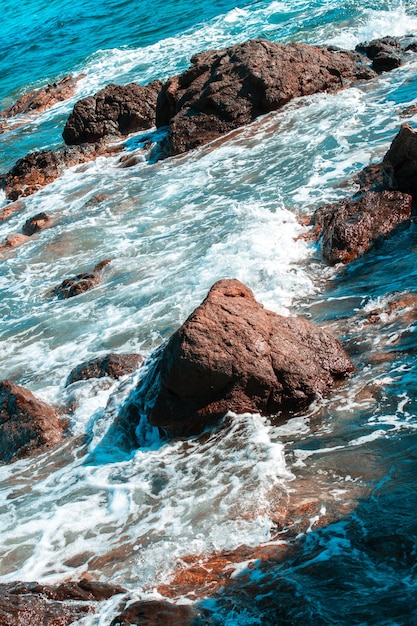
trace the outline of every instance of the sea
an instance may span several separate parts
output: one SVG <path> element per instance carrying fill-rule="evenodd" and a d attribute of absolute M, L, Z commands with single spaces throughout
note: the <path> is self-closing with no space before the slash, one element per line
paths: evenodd
<path fill-rule="evenodd" d="M 0 223 L 0 240 L 20 230 L 26 219 L 43 211 L 52 217 L 53 225 L 0 258 L 0 374 L 54 405 L 69 421 L 69 433 L 60 446 L 34 457 L 0 466 L 0 583 L 31 581 L 53 584 L 85 578 L 124 586 L 128 601 L 158 599 L 205 608 L 215 625 L 340 625 L 417 626 L 417 231 L 414 223 L 347 266 L 326 266 L 305 225 L 316 208 L 355 193 L 354 177 L 367 165 L 380 162 L 404 121 L 417 129 L 417 115 L 402 113 L 417 101 L 417 54 L 409 52 L 400 68 L 338 92 L 300 98 L 223 139 L 181 156 L 155 162 L 145 148 L 161 131 L 140 132 L 125 139 L 123 148 L 138 159 L 133 167 L 121 168 L 118 154 L 67 170 L 56 180 L 25 200 L 23 211 Z M 0 110 L 10 105 L 23 94 L 70 74 L 81 77 L 74 97 L 42 113 L 29 115 L 0 135 L 0 173 L 30 151 L 62 146 L 62 130 L 75 102 L 113 82 L 146 84 L 185 71 L 196 52 L 226 47 L 255 37 L 286 43 L 294 41 L 352 49 L 361 42 L 388 35 L 417 35 L 416 0 L 240 0 L 100 0 L 27 0 L 21 3 L 1 0 Z M 282 425 L 258 414 L 232 415 L 198 438 L 166 440 L 153 428 L 145 427 L 139 448 L 129 453 L 108 442 L 107 432 L 146 367 L 115 381 L 107 378 L 84 380 L 65 387 L 68 374 L 78 363 L 113 352 L 151 355 L 181 325 L 218 279 L 234 277 L 246 284 L 265 307 L 283 315 L 303 315 L 340 339 L 355 364 L 355 373 L 337 389 Z M 111 257 L 98 287 L 68 300 L 51 299 L 47 293 L 64 279 L 89 269 Z M 218 585 L 195 584 L 192 589 L 182 589 L 177 576 L 190 562 L 201 565 L 224 559 L 230 559 Z M 98 604 L 97 612 L 74 623 L 84 626 L 109 626 L 124 599 L 119 596 Z M 1 191 L 0 208 L 8 202 Z"/>

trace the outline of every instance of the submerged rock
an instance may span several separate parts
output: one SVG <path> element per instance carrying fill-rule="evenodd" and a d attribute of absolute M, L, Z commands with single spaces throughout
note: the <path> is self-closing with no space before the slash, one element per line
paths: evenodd
<path fill-rule="evenodd" d="M 26 235 L 18 233 L 12 233 L 5 238 L 0 244 L 0 252 L 3 252 L 19 246 L 28 241 L 29 237 Z"/>
<path fill-rule="evenodd" d="M 282 422 L 290 413 L 306 408 L 313 399 L 329 390 L 337 380 L 342 379 L 353 370 L 353 365 L 338 341 L 303 318 L 284 317 L 265 309 L 255 299 L 251 290 L 236 279 L 217 281 L 204 301 L 172 336 L 136 392 L 127 402 L 121 413 L 119 425 L 123 428 L 127 438 L 132 437 L 141 415 L 146 414 L 150 423 L 173 435 L 186 435 L 199 433 L 207 426 L 216 423 L 227 411 L 261 413 L 265 415 L 280 415 Z"/>
<path fill-rule="evenodd" d="M 35 111 L 39 113 L 50 108 L 59 102 L 69 99 L 75 92 L 77 83 L 84 75 L 74 77 L 70 75 L 64 77 L 58 81 L 50 84 L 43 88 L 35 90 L 21 96 L 16 103 L 0 112 L 0 117 L 7 118 L 13 117 L 17 115 L 30 113 Z"/>
<path fill-rule="evenodd" d="M 162 86 L 161 81 L 155 81 L 145 86 L 134 83 L 123 85 L 110 84 L 94 95 L 83 99 L 76 103 L 66 123 L 63 133 L 63 139 L 67 145 L 80 144 L 85 142 L 93 143 L 105 137 L 114 136 L 118 137 L 142 130 L 147 130 L 155 125 L 156 103 L 158 94 Z"/>
<path fill-rule="evenodd" d="M 115 595 L 127 592 L 121 587 L 82 579 L 78 582 L 71 582 L 58 585 L 44 585 L 33 582 L 25 583 L 9 583 L 0 585 L 0 625 L 5 626 L 33 626 L 42 624 L 42 626 L 68 626 L 87 615 L 95 612 L 98 601 L 107 599 Z"/>
<path fill-rule="evenodd" d="M 111 262 L 111 259 L 106 259 L 95 266 L 92 271 L 79 274 L 71 278 L 65 279 L 62 283 L 51 290 L 47 295 L 51 297 L 56 297 L 59 299 L 67 299 L 81 294 L 89 290 L 98 285 L 101 281 L 101 272 L 105 266 Z"/>
<path fill-rule="evenodd" d="M 326 261 L 332 264 L 349 262 L 366 252 L 379 241 L 392 234 L 400 225 L 409 226 L 412 210 L 412 199 L 410 195 L 394 191 L 385 191 L 379 192 L 369 191 L 358 199 L 352 198 L 346 198 L 338 203 L 322 207 L 316 211 L 313 217 L 316 235 L 321 241 L 321 252 Z"/>
<path fill-rule="evenodd" d="M 36 452 L 41 451 L 46 447 L 56 444 L 62 437 L 63 427 L 54 408 L 36 397 L 28 390 L 7 380 L 0 382 L 0 461 L 8 462 L 29 456 Z"/>
<path fill-rule="evenodd" d="M 213 623 L 208 617 L 203 615 L 203 610 L 195 608 L 189 605 L 177 605 L 166 601 L 158 600 L 151 600 L 149 601 L 139 601 L 130 605 L 111 622 L 110 626 L 208 626 Z"/>
<path fill-rule="evenodd" d="M 133 372 L 141 363 L 143 359 L 141 355 L 137 354 L 119 354 L 111 353 L 105 356 L 93 359 L 82 363 L 77 366 L 70 372 L 65 385 L 66 387 L 77 381 L 86 379 L 108 377 L 116 379 Z"/>
<path fill-rule="evenodd" d="M 258 116 L 278 109 L 294 98 L 324 91 L 335 91 L 344 87 L 356 80 L 375 76 L 374 72 L 363 62 L 363 57 L 358 53 L 308 45 L 303 43 L 281 44 L 259 39 L 255 39 L 225 49 L 203 52 L 192 57 L 190 68 L 183 73 L 168 80 L 158 98 L 156 121 L 158 126 L 170 125 L 168 136 L 162 147 L 164 156 L 179 154 L 201 145 L 254 120 Z"/>

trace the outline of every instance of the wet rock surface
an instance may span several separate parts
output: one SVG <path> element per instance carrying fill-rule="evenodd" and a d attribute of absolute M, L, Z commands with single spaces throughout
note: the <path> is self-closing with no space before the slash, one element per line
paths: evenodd
<path fill-rule="evenodd" d="M 111 261 L 111 259 L 106 259 L 95 266 L 91 272 L 86 272 L 78 274 L 71 278 L 65 279 L 62 283 L 51 290 L 47 295 L 50 297 L 56 297 L 59 299 L 67 299 L 81 294 L 100 284 L 101 280 L 101 273 L 105 266 L 107 266 Z"/>
<path fill-rule="evenodd" d="M 36 397 L 27 389 L 7 380 L 0 382 L 0 461 L 8 462 L 29 456 L 59 442 L 62 437 L 63 427 L 54 408 Z"/>
<path fill-rule="evenodd" d="M 82 580 L 78 582 L 71 582 L 52 586 L 35 583 L 12 583 L 0 585 L 0 622 L 2 626 L 67 626 L 95 611 L 95 603 L 126 591 L 121 587 L 110 585 L 103 583 Z"/>
<path fill-rule="evenodd" d="M 402 64 L 402 53 L 406 48 L 402 46 L 400 40 L 395 37 L 385 37 L 383 38 L 377 39 L 360 44 L 355 49 L 365 55 L 372 60 L 372 67 L 376 72 L 380 73 L 385 71 L 389 71 L 398 67 Z"/>
<path fill-rule="evenodd" d="M 285 45 L 259 39 L 255 39 L 223 50 L 208 51 L 195 55 L 191 60 L 192 66 L 183 73 L 168 80 L 158 98 L 156 118 L 157 126 L 169 125 L 169 134 L 162 146 L 163 156 L 176 155 L 197 147 L 254 120 L 258 116 L 278 109 L 295 97 L 310 95 L 317 92 L 338 90 L 358 79 L 368 79 L 376 75 L 363 61 L 364 57 L 357 53 L 295 43 Z"/>
<path fill-rule="evenodd" d="M 325 260 L 331 264 L 340 263 L 348 263 L 366 252 L 378 242 L 390 235 L 400 226 L 405 227 L 409 225 L 412 211 L 412 196 L 403 193 L 392 191 L 385 191 L 379 192 L 369 191 L 358 199 L 347 198 L 338 203 L 320 208 L 314 213 L 314 224 L 317 237 L 321 239 L 321 251 Z"/>
<path fill-rule="evenodd" d="M 63 139 L 67 145 L 80 144 L 85 142 L 93 143 L 103 138 L 114 136 L 124 136 L 130 133 L 148 129 L 155 125 L 156 103 L 158 94 L 163 84 L 159 81 L 155 81 L 144 87 L 135 83 L 123 85 L 110 84 L 94 95 L 83 99 L 76 103 L 73 110 L 68 119 L 63 132 Z"/>
<path fill-rule="evenodd" d="M 391 145 L 383 160 L 382 165 L 383 183 L 386 188 L 401 191 L 412 195 L 415 203 L 417 200 L 417 132 L 412 129 L 409 124 L 403 124 Z"/>
<path fill-rule="evenodd" d="M 27 236 L 31 236 L 50 226 L 52 220 L 50 216 L 44 212 L 41 212 L 30 218 L 25 222 L 22 228 L 23 234 Z"/>
<path fill-rule="evenodd" d="M 0 184 L 4 189 L 8 199 L 15 201 L 19 198 L 31 195 L 56 179 L 68 168 L 90 161 L 106 153 L 106 147 L 98 145 L 85 145 L 59 148 L 55 150 L 46 150 L 30 153 L 17 161 L 11 170 L 0 179 Z"/>
<path fill-rule="evenodd" d="M 141 601 L 133 603 L 128 607 L 112 621 L 110 626 L 208 626 L 213 623 L 203 611 L 188 605 L 177 605 L 169 602 L 158 600 L 152 601 Z"/>
<path fill-rule="evenodd" d="M 83 76 L 76 77 L 70 76 L 66 76 L 61 79 L 42 88 L 34 90 L 21 96 L 13 105 L 0 112 L 0 118 L 10 118 L 19 115 L 34 112 L 40 112 L 44 111 L 58 103 L 69 99 L 75 92 L 77 83 Z"/>
<path fill-rule="evenodd" d="M 235 279 L 217 281 L 204 301 L 172 336 L 141 383 L 137 392 L 127 401 L 119 421 L 129 437 L 134 438 L 134 431 L 141 413 L 147 414 L 150 423 L 161 428 L 169 434 L 186 435 L 199 433 L 208 425 L 214 424 L 228 411 L 239 413 L 252 412 L 279 416 L 282 422 L 288 415 L 305 407 L 318 395 L 326 392 L 338 381 L 354 370 L 352 364 L 338 341 L 303 318 L 283 317 L 265 309 L 255 299 L 251 290 Z"/>
<path fill-rule="evenodd" d="M 75 367 L 70 373 L 66 382 L 66 386 L 80 380 L 84 380 L 92 378 L 96 378 L 109 377 L 115 379 L 119 378 L 134 371 L 141 363 L 143 359 L 141 355 L 137 354 L 121 354 L 109 353 L 111 354 L 84 362 Z"/>

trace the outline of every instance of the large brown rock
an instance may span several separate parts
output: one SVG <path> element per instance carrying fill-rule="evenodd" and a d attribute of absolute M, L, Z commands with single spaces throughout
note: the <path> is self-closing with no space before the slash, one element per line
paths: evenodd
<path fill-rule="evenodd" d="M 103 357 L 99 357 L 82 363 L 75 367 L 70 373 L 67 379 L 65 387 L 77 381 L 95 378 L 109 377 L 115 379 L 119 378 L 134 371 L 139 366 L 143 359 L 141 355 L 137 354 L 121 354 L 111 353 Z"/>
<path fill-rule="evenodd" d="M 135 393 L 131 395 L 121 413 L 119 424 L 124 430 L 126 440 L 134 445 L 134 431 L 141 415 L 147 414 L 149 422 L 170 434 L 186 435 L 199 433 L 208 425 L 214 424 L 229 410 L 239 413 L 258 412 L 267 415 L 281 415 L 282 422 L 290 413 L 304 409 L 316 397 L 327 392 L 338 381 L 354 370 L 352 364 L 338 341 L 303 318 L 283 317 L 265 309 L 255 299 L 251 290 L 236 279 L 217 281 L 204 301 L 172 336 Z"/>
<path fill-rule="evenodd" d="M 203 52 L 192 57 L 190 68 L 183 73 L 168 80 L 158 98 L 156 118 L 157 126 L 169 125 L 169 134 L 162 147 L 164 157 L 179 154 L 203 144 L 254 120 L 258 116 L 280 108 L 294 98 L 324 91 L 334 91 L 342 88 L 360 78 L 369 78 L 376 75 L 363 61 L 363 57 L 357 53 L 307 45 L 302 43 L 281 44 L 259 39 L 255 39 L 226 49 Z"/>
<path fill-rule="evenodd" d="M 44 150 L 31 153 L 18 160 L 11 170 L 3 176 L 0 182 L 5 191 L 7 198 L 14 201 L 21 197 L 31 195 L 60 176 L 67 168 L 90 161 L 107 152 L 103 146 L 95 145 L 85 145 L 59 148 L 55 150 Z"/>
<path fill-rule="evenodd" d="M 383 159 L 382 166 L 383 183 L 386 188 L 401 191 L 412 195 L 414 200 L 417 201 L 417 133 L 407 124 L 403 124 Z"/>
<path fill-rule="evenodd" d="M 17 115 L 35 112 L 39 113 L 53 106 L 58 103 L 66 100 L 71 97 L 75 92 L 77 83 L 84 75 L 76 77 L 70 76 L 66 76 L 56 82 L 49 84 L 45 87 L 40 89 L 34 90 L 26 94 L 22 95 L 16 103 L 0 112 L 0 117 L 7 118 L 13 117 Z"/>
<path fill-rule="evenodd" d="M 64 142 L 69 145 L 85 143 L 93 143 L 105 137 L 112 136 L 123 136 L 130 133 L 148 129 L 155 125 L 155 116 L 157 96 L 162 86 L 161 81 L 155 81 L 145 86 L 141 86 L 135 83 L 131 83 L 123 86 L 111 83 L 94 95 L 83 99 L 76 103 L 73 110 L 68 119 L 63 132 Z"/>
<path fill-rule="evenodd" d="M 149 601 L 139 601 L 132 604 L 124 610 L 111 622 L 110 626 L 208 626 L 213 623 L 208 616 L 204 616 L 203 611 L 188 605 L 177 605 L 169 602 L 158 600 L 151 600 Z"/>
<path fill-rule="evenodd" d="M 56 297 L 59 299 L 67 299 L 81 294 L 100 284 L 101 280 L 101 272 L 111 261 L 111 259 L 106 259 L 95 266 L 91 272 L 84 272 L 76 275 L 76 276 L 66 279 L 61 283 L 52 289 L 47 295 L 50 297 Z"/>
<path fill-rule="evenodd" d="M 0 585 L 0 626 L 67 626 L 95 611 L 97 601 L 104 600 L 114 595 L 127 592 L 123 588 L 92 581 L 82 580 L 78 582 L 64 583 L 60 585 L 41 585 L 37 583 L 12 583 Z"/>
<path fill-rule="evenodd" d="M 63 427 L 55 410 L 50 406 L 36 397 L 28 390 L 7 380 L 0 382 L 0 461 L 9 462 L 17 459 L 26 457 L 47 447 L 56 444 L 62 437 Z"/>
<path fill-rule="evenodd" d="M 316 236 L 320 241 L 322 256 L 331 264 L 349 262 L 366 252 L 378 242 L 391 235 L 400 225 L 409 226 L 412 210 L 412 199 L 410 195 L 399 192 L 386 190 L 380 192 L 368 191 L 359 198 L 346 198 L 338 203 L 322 207 L 316 211 L 313 218 Z"/>

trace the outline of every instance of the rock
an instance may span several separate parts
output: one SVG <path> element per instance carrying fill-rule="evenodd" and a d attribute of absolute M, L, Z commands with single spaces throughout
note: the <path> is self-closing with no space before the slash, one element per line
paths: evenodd
<path fill-rule="evenodd" d="M 352 364 L 338 341 L 303 318 L 284 317 L 265 309 L 255 299 L 251 290 L 236 279 L 217 281 L 204 301 L 172 336 L 122 409 L 116 428 L 121 428 L 126 442 L 135 445 L 134 433 L 141 415 L 146 414 L 150 423 L 171 435 L 187 435 L 200 433 L 206 426 L 214 424 L 228 411 L 239 413 L 252 412 L 280 416 L 280 422 L 296 411 L 306 408 L 314 398 L 327 392 L 338 381 L 354 370 Z"/>
<path fill-rule="evenodd" d="M 8 249 L 15 248 L 21 245 L 26 242 L 30 238 L 26 235 L 17 233 L 14 233 L 7 236 L 0 245 L 0 252 Z"/>
<path fill-rule="evenodd" d="M 32 455 L 48 446 L 54 445 L 61 440 L 63 427 L 55 410 L 50 406 L 36 397 L 28 390 L 7 380 L 0 383 L 0 461 L 9 462 Z"/>
<path fill-rule="evenodd" d="M 385 38 L 376 39 L 368 43 L 369 42 L 362 43 L 356 46 L 356 51 L 366 55 L 370 59 L 373 61 L 372 66 L 375 71 L 379 73 L 397 68 L 401 65 L 402 47 L 400 40 L 394 37 L 383 37 Z"/>
<path fill-rule="evenodd" d="M 143 359 L 141 355 L 137 354 L 119 354 L 111 353 L 103 357 L 101 357 L 84 362 L 75 367 L 70 373 L 65 384 L 66 387 L 77 381 L 86 379 L 108 377 L 116 379 L 133 372 L 139 366 Z"/>
<path fill-rule="evenodd" d="M 71 582 L 53 586 L 34 583 L 16 583 L 0 584 L 0 625 L 5 626 L 34 626 L 42 624 L 42 626 L 67 626 L 95 611 L 97 601 L 104 600 L 114 595 L 127 592 L 123 588 L 102 583 L 82 580 L 78 582 Z"/>
<path fill-rule="evenodd" d="M 189 605 L 177 605 L 169 602 L 158 600 L 140 601 L 134 603 L 129 606 L 111 622 L 110 626 L 208 626 L 213 623 L 208 617 L 204 617 L 202 608 L 199 610 Z"/>
<path fill-rule="evenodd" d="M 101 155 L 107 153 L 105 147 L 98 145 L 64 147 L 53 150 L 46 150 L 30 153 L 19 160 L 9 172 L 3 176 L 1 182 L 7 196 L 10 200 L 14 201 L 21 197 L 27 196 L 34 193 L 57 178 L 68 168 L 94 159 Z"/>
<path fill-rule="evenodd" d="M 279 109 L 293 98 L 324 91 L 336 91 L 358 79 L 374 77 L 375 73 L 363 63 L 363 57 L 357 53 L 307 45 L 302 43 L 280 44 L 264 40 L 256 39 L 226 49 L 203 52 L 192 57 L 190 68 L 183 73 L 168 80 L 158 97 L 156 120 L 157 127 L 169 125 L 168 137 L 162 144 L 162 156 L 169 156 L 186 152 L 254 120 L 257 116 Z"/>
<path fill-rule="evenodd" d="M 101 277 L 100 275 L 103 268 L 111 262 L 111 259 L 106 259 L 95 266 L 92 272 L 82 273 L 68 279 L 65 279 L 62 283 L 51 290 L 48 294 L 49 297 L 56 297 L 59 299 L 67 299 L 81 294 L 89 290 L 98 285 L 101 281 Z"/>
<path fill-rule="evenodd" d="M 23 201 L 15 201 L 17 202 L 12 202 L 8 204 L 0 210 L 0 222 L 4 221 L 13 215 L 24 210 L 25 206 Z"/>
<path fill-rule="evenodd" d="M 47 213 L 42 212 L 30 218 L 26 221 L 22 228 L 23 234 L 30 237 L 34 234 L 43 230 L 49 226 L 51 222 L 51 218 Z"/>
<path fill-rule="evenodd" d="M 383 183 L 386 188 L 400 191 L 412 195 L 415 202 L 417 199 L 417 133 L 407 124 L 403 124 L 383 159 L 382 166 Z"/>
<path fill-rule="evenodd" d="M 105 137 L 114 136 L 120 137 L 130 133 L 148 129 L 155 125 L 155 116 L 157 96 L 162 86 L 161 81 L 155 81 L 145 86 L 141 86 L 135 83 L 131 83 L 123 86 L 114 84 L 110 84 L 94 95 L 83 99 L 76 103 L 73 110 L 68 119 L 63 132 L 64 142 L 69 145 L 85 143 L 93 143 Z"/>
<path fill-rule="evenodd" d="M 39 113 L 53 106 L 59 102 L 69 99 L 75 92 L 76 86 L 78 81 L 86 75 L 81 75 L 75 78 L 72 76 L 66 76 L 58 81 L 48 85 L 41 89 L 35 90 L 23 95 L 15 104 L 0 112 L 0 117 L 7 118 L 22 114 L 26 114 L 35 111 Z"/>
<path fill-rule="evenodd" d="M 321 250 L 324 258 L 331 264 L 349 262 L 366 252 L 379 241 L 392 234 L 399 225 L 408 226 L 410 222 L 412 207 L 412 199 L 410 195 L 393 191 L 385 191 L 379 192 L 369 191 L 358 199 L 347 198 L 338 203 L 322 207 L 316 211 L 313 218 L 317 237 L 321 239 Z"/>

